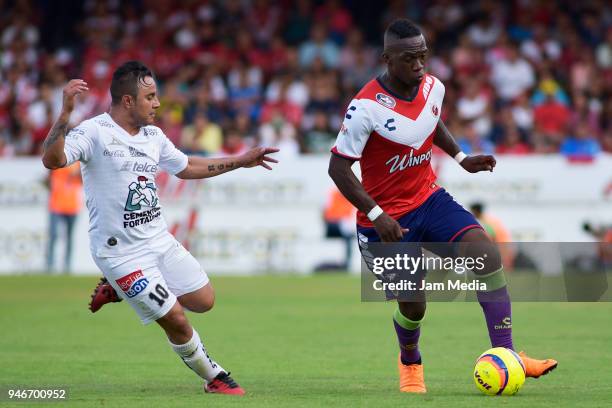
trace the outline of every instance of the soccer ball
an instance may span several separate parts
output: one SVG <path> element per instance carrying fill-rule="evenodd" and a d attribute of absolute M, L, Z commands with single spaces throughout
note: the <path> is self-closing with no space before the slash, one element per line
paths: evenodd
<path fill-rule="evenodd" d="M 476 385 L 484 394 L 491 395 L 512 395 L 518 392 L 524 383 L 525 379 L 525 369 L 524 364 L 516 352 L 506 348 L 500 347 L 496 347 L 486 351 L 477 359 L 474 371 L 474 380 Z"/>

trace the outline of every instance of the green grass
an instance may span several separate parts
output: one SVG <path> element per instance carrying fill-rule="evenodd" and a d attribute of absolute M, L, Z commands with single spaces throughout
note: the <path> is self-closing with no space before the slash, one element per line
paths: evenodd
<path fill-rule="evenodd" d="M 558 358 L 560 365 L 555 372 L 538 380 L 528 379 L 520 393 L 513 397 L 484 397 L 472 383 L 471 372 L 474 359 L 489 346 L 483 317 L 478 303 L 430 303 L 423 327 L 421 345 L 429 393 L 423 396 L 400 394 L 397 389 L 397 346 L 391 319 L 394 305 L 381 303 L 361 303 L 358 278 L 342 276 L 297 277 L 293 276 L 269 276 L 246 278 L 213 278 L 217 296 L 216 308 L 204 315 L 189 315 L 213 356 L 225 366 L 249 393 L 245 398 L 203 394 L 200 380 L 183 365 L 169 347 L 159 328 L 154 325 L 143 327 L 125 302 L 109 306 L 92 316 L 86 306 L 96 278 L 21 276 L 0 278 L 0 386 L 68 386 L 70 395 L 68 403 L 49 406 L 115 407 L 262 406 L 472 407 L 477 406 L 530 407 L 612 407 L 610 381 L 612 374 L 612 303 L 515 303 L 514 308 L 515 345 L 535 356 Z M 0 407 L 12 405 L 1 398 Z M 33 404 L 12 403 L 16 408 Z"/>

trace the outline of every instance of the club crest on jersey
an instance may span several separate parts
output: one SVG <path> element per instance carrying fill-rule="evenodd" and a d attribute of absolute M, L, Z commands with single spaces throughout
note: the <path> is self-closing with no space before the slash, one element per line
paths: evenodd
<path fill-rule="evenodd" d="M 439 112 L 439 108 L 434 104 L 431 109 L 432 109 L 432 112 L 434 116 L 438 116 Z"/>
<path fill-rule="evenodd" d="M 147 287 L 149 283 L 148 279 L 144 276 L 141 270 L 137 270 L 116 280 L 116 282 L 127 297 L 131 298 L 137 295 L 143 291 Z"/>
<path fill-rule="evenodd" d="M 385 94 L 381 93 L 376 93 L 376 98 L 377 102 L 384 106 L 385 106 L 392 109 L 396 106 L 396 100 L 391 97 Z"/>

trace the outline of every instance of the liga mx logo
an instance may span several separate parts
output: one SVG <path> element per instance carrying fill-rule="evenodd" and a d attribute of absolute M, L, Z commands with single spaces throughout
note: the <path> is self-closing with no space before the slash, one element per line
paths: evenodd
<path fill-rule="evenodd" d="M 116 280 L 116 282 L 128 298 L 132 298 L 140 293 L 148 286 L 149 282 L 147 278 L 143 274 L 141 270 L 138 270 Z"/>

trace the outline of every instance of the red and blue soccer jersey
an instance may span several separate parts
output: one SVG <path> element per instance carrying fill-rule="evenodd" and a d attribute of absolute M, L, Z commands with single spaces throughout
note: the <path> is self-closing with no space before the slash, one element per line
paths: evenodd
<path fill-rule="evenodd" d="M 421 205 L 437 190 L 436 177 L 430 163 L 431 159 L 434 133 L 440 118 L 445 89 L 441 81 L 431 75 L 424 75 L 414 100 L 409 100 L 398 97 L 384 87 L 378 78 L 371 80 L 351 101 L 332 152 L 342 157 L 360 161 L 363 188 L 387 214 L 396 219 Z M 369 228 L 373 225 L 364 213 L 360 211 L 357 216 L 358 225 Z"/>

